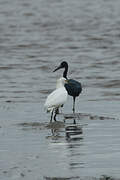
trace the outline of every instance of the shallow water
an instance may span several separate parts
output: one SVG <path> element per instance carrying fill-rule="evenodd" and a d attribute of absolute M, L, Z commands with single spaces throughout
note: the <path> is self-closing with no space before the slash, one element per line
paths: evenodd
<path fill-rule="evenodd" d="M 55 0 L 23 0 L 19 1 L 15 0 L 10 1 L 6 0 L 1 0 L 0 3 L 0 79 L 0 159 L 0 177 L 2 180 L 25 179 L 33 180 L 44 179 L 86 179 L 99 178 L 104 174 L 110 176 L 120 178 L 120 113 L 119 109 L 120 91 L 120 78 L 119 74 L 120 64 L 119 60 L 120 54 L 120 0 L 113 1 L 97 0 L 86 1 L 78 0 L 71 1 Z M 61 76 L 63 71 L 52 72 L 55 68 L 63 59 L 69 62 L 69 77 L 73 78 L 81 82 L 83 87 L 82 93 L 76 102 L 76 113 L 74 118 L 72 114 L 72 99 L 70 96 L 58 118 L 58 124 L 49 124 L 50 115 L 45 112 L 43 106 L 45 100 L 47 96 L 55 87 L 56 79 Z M 66 127 L 73 126 L 74 119 L 76 122 L 76 127 L 82 131 L 76 135 L 76 130 L 70 137 L 66 137 Z"/>

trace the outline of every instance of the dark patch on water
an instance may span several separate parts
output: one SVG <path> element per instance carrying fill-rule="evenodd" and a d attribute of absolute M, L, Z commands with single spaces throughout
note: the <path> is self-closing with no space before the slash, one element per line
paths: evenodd
<path fill-rule="evenodd" d="M 35 128 L 33 129 L 38 128 L 41 130 L 48 129 L 56 129 L 63 128 L 65 126 L 63 122 L 55 121 L 57 122 L 47 123 L 33 122 L 27 122 L 16 124 L 19 126 L 26 128 Z"/>
<path fill-rule="evenodd" d="M 113 89 L 111 88 L 115 89 L 113 88 L 120 88 L 120 80 L 110 80 L 106 82 L 102 81 L 104 82 L 96 82 L 94 85 L 97 87 L 109 88 Z M 105 79 L 104 78 L 104 80 L 105 80 Z M 108 90 L 109 90 L 109 89 L 108 88 Z"/>
<path fill-rule="evenodd" d="M 73 114 L 64 114 L 64 118 L 67 120 L 68 119 L 69 120 L 70 119 L 74 119 L 75 118 L 79 120 L 86 118 L 88 118 L 90 120 L 118 120 L 118 118 L 104 116 L 94 115 L 87 113 L 77 113 Z"/>
<path fill-rule="evenodd" d="M 45 180 L 75 180 L 81 178 L 79 177 L 75 176 L 77 177 L 67 177 L 69 178 L 65 177 L 44 177 Z"/>
<path fill-rule="evenodd" d="M 44 94 L 48 94 L 47 95 L 51 93 L 53 90 L 54 89 L 50 89 L 48 90 L 40 90 L 40 93 Z"/>
<path fill-rule="evenodd" d="M 78 177 L 80 176 L 72 177 L 44 177 L 45 180 L 79 180 L 77 179 L 82 180 L 120 180 L 120 179 L 112 177 L 112 176 L 103 175 L 102 174 L 100 178 L 92 177 L 84 176 L 86 177 Z"/>

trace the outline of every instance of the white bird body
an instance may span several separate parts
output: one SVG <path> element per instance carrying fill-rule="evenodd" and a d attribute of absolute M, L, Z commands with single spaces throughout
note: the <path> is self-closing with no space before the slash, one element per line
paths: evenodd
<path fill-rule="evenodd" d="M 56 90 L 55 90 L 50 94 L 48 96 L 45 102 L 44 107 L 48 110 L 46 111 L 51 111 L 53 114 L 53 111 L 62 106 L 67 100 L 67 92 L 64 86 L 65 82 L 66 84 L 66 79 L 62 77 L 63 78 L 58 79 L 56 85 Z M 55 120 L 56 115 L 55 113 L 54 120 Z M 52 114 L 51 116 L 51 122 L 52 120 Z"/>
<path fill-rule="evenodd" d="M 62 106 L 60 105 L 62 105 L 66 102 L 67 98 L 67 92 L 65 88 L 64 87 L 60 87 L 62 88 L 59 88 L 55 90 L 48 96 L 44 106 L 46 107 L 48 111 L 55 109 L 53 108 L 58 108 Z"/>

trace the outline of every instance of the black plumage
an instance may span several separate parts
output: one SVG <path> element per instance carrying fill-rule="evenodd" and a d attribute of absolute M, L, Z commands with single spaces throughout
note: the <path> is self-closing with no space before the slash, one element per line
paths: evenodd
<path fill-rule="evenodd" d="M 77 81 L 72 79 L 68 79 L 67 77 L 68 67 L 68 63 L 65 61 L 63 61 L 58 68 L 56 68 L 53 72 L 57 71 L 59 69 L 64 68 L 65 69 L 63 73 L 63 77 L 67 79 L 68 81 L 67 85 L 66 83 L 65 86 L 65 87 L 69 95 L 73 97 L 73 113 L 75 113 L 75 100 L 77 96 L 79 96 L 82 91 L 82 87 L 81 83 Z"/>

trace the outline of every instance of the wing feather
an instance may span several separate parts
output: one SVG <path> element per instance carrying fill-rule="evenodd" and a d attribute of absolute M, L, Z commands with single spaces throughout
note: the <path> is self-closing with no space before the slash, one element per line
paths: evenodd
<path fill-rule="evenodd" d="M 47 98 L 44 106 L 47 108 L 58 107 L 65 103 L 67 99 L 67 92 L 65 88 L 63 87 L 61 88 L 59 88 L 52 92 Z"/>

